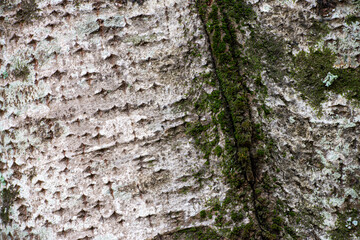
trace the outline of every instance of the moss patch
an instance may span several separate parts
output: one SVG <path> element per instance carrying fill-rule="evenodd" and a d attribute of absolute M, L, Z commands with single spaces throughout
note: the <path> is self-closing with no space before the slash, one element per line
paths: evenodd
<path fill-rule="evenodd" d="M 360 217 L 359 212 L 356 208 L 346 212 L 338 214 L 337 222 L 336 223 L 336 228 L 330 232 L 331 239 L 334 240 L 358 239 L 360 236 Z"/>
<path fill-rule="evenodd" d="M 281 78 L 285 75 L 284 68 L 286 65 L 286 59 L 289 59 L 289 55 L 288 57 L 285 50 L 285 42 L 281 39 L 275 36 L 270 33 L 266 34 L 262 34 L 261 29 L 256 29 L 251 33 L 251 37 L 247 41 L 244 47 L 247 47 L 247 58 L 250 62 L 252 64 L 251 69 L 259 69 L 263 70 L 265 68 L 270 77 L 271 77 L 275 80 L 282 80 Z"/>
<path fill-rule="evenodd" d="M 360 17 L 352 14 L 348 15 L 347 15 L 345 19 L 345 22 L 349 25 L 355 22 L 360 21 Z"/>
<path fill-rule="evenodd" d="M 38 13 L 40 10 L 37 5 L 36 0 L 22 0 L 20 4 L 20 8 L 16 13 L 16 19 L 20 22 L 30 22 L 34 19 L 39 17 Z"/>
<path fill-rule="evenodd" d="M 297 81 L 297 89 L 303 94 L 304 98 L 308 99 L 312 106 L 319 107 L 321 103 L 327 99 L 327 93 L 330 91 L 335 93 L 344 95 L 347 99 L 360 101 L 360 73 L 359 69 L 339 69 L 333 67 L 337 56 L 329 49 L 325 48 L 316 50 L 311 48 L 309 53 L 302 51 L 294 58 L 294 67 L 295 65 L 294 77 Z M 338 77 L 327 87 L 324 80 L 329 74 L 329 73 Z"/>
<path fill-rule="evenodd" d="M 1 194 L 2 204 L 0 213 L 0 217 L 1 219 L 3 224 L 7 225 L 10 221 L 10 210 L 19 192 L 14 186 L 10 186 L 10 187 L 2 189 Z"/>
<path fill-rule="evenodd" d="M 16 60 L 14 63 L 12 73 L 15 77 L 19 78 L 26 79 L 30 73 L 30 70 L 26 62 L 20 60 Z"/>
<path fill-rule="evenodd" d="M 192 227 L 190 228 L 182 229 L 174 232 L 156 236 L 153 240 L 225 240 L 225 238 L 219 235 L 213 230 L 209 228 L 205 227 Z"/>

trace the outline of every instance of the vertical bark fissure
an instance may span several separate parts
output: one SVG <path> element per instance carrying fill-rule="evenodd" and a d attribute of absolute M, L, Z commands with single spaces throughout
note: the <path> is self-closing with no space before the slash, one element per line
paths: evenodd
<path fill-rule="evenodd" d="M 229 101 L 223 88 L 223 83 L 217 72 L 219 68 L 216 57 L 214 55 L 212 47 L 212 42 L 211 37 L 206 27 L 206 19 L 200 15 L 200 17 L 205 34 L 207 42 L 209 43 L 209 50 L 211 58 L 212 64 L 218 84 L 219 88 L 220 94 L 223 100 L 224 109 L 229 122 L 231 138 L 234 139 L 236 148 L 235 149 L 235 156 L 237 157 L 239 153 L 239 149 L 241 148 L 241 144 L 237 138 L 236 133 L 236 128 L 233 113 Z M 251 189 L 251 195 L 252 203 L 257 224 L 260 229 L 260 234 L 261 238 L 265 238 L 261 232 L 266 231 L 263 227 L 263 223 L 260 219 L 256 204 L 257 200 L 256 188 L 257 180 L 257 165 L 255 156 L 253 154 L 254 149 L 253 144 L 255 144 L 254 137 L 254 130 L 251 125 L 250 133 L 251 139 L 250 143 L 252 143 L 248 147 L 250 163 L 251 173 L 252 176 L 248 176 L 246 169 L 249 163 L 242 163 L 245 168 L 243 172 L 243 176 L 246 182 L 250 185 Z M 240 71 L 240 64 L 235 52 L 237 47 L 239 47 L 236 38 L 233 34 L 231 27 L 231 22 L 224 12 L 224 8 L 220 7 L 220 11 L 221 17 L 223 17 L 225 21 L 227 30 L 231 35 L 232 41 L 236 42 L 236 45 L 230 46 L 228 50 L 235 61 L 236 70 L 237 76 L 241 79 L 242 75 Z M 242 80 L 238 82 L 241 86 L 243 92 L 242 94 L 246 96 L 247 111 L 246 112 L 247 118 L 252 124 L 254 121 L 253 116 L 252 116 L 250 104 L 248 96 L 250 92 L 245 82 Z"/>

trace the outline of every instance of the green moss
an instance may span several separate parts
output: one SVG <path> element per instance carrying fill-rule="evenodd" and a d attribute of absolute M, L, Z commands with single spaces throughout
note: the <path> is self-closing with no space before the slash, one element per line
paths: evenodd
<path fill-rule="evenodd" d="M 270 115 L 271 111 L 264 103 L 263 105 L 262 103 L 261 108 L 263 111 L 265 116 L 266 116 Z"/>
<path fill-rule="evenodd" d="M 295 70 L 295 77 L 297 81 L 297 89 L 304 94 L 304 97 L 308 98 L 310 102 L 313 106 L 319 106 L 322 101 L 326 100 L 326 87 L 321 80 L 326 77 L 327 73 L 333 71 L 333 66 L 335 59 L 335 55 L 328 49 L 316 50 L 311 47 L 309 53 L 302 51 L 294 58 Z"/>
<path fill-rule="evenodd" d="M 10 210 L 19 192 L 15 187 L 11 185 L 7 188 L 3 188 L 1 192 L 2 204 L 1 208 L 0 217 L 2 221 L 3 224 L 7 225 L 10 221 Z"/>
<path fill-rule="evenodd" d="M 250 38 L 246 41 L 245 46 L 246 54 L 246 58 L 243 58 L 243 63 L 247 68 L 249 72 L 248 75 L 253 74 L 257 84 L 261 86 L 261 79 L 258 74 L 265 70 L 270 77 L 276 81 L 281 81 L 286 74 L 285 67 L 287 61 L 290 60 L 290 56 L 286 53 L 285 46 L 286 46 L 285 42 L 281 39 L 268 32 L 264 33 L 262 29 L 255 29 L 251 34 Z"/>
<path fill-rule="evenodd" d="M 15 77 L 19 78 L 26 79 L 30 73 L 29 67 L 28 66 L 26 62 L 19 60 L 17 60 L 13 63 L 15 64 L 11 67 L 13 68 L 12 73 Z"/>
<path fill-rule="evenodd" d="M 241 222 L 244 218 L 244 217 L 243 213 L 234 211 L 232 211 L 230 216 L 232 220 L 232 221 L 237 222 Z"/>
<path fill-rule="evenodd" d="M 162 236 L 159 235 L 153 238 L 153 240 L 159 240 L 163 239 L 174 240 L 220 240 L 224 239 L 224 238 L 220 236 L 217 232 L 209 228 L 205 227 L 193 227 L 189 228 L 183 229 L 171 233 L 160 235 Z"/>
<path fill-rule="evenodd" d="M 267 174 L 261 173 L 262 165 L 266 163 L 267 156 L 273 145 L 261 130 L 261 124 L 254 123 L 249 97 L 255 104 L 257 95 L 268 93 L 261 80 L 261 75 L 264 70 L 273 78 L 280 82 L 285 75 L 285 65 L 286 59 L 291 59 L 285 50 L 285 42 L 271 34 L 265 33 L 259 28 L 246 23 L 255 19 L 255 15 L 250 6 L 243 1 L 227 0 L 215 0 L 210 3 L 204 0 L 198 0 L 197 5 L 210 45 L 214 69 L 215 69 L 210 85 L 216 89 L 210 94 L 204 92 L 195 94 L 194 109 L 200 116 L 204 114 L 211 115 L 211 123 L 204 124 L 200 122 L 188 124 L 188 134 L 193 137 L 196 145 L 202 150 L 205 158 L 209 160 L 211 154 L 221 158 L 221 166 L 225 181 L 230 188 L 226 198 L 222 201 L 214 201 L 209 212 L 215 215 L 216 227 L 229 239 L 277 239 L 290 234 L 284 229 L 286 225 L 280 214 L 273 211 L 274 207 L 270 202 L 277 200 L 263 198 L 264 193 L 269 193 L 272 188 L 272 178 Z M 242 32 L 245 25 L 251 32 L 251 38 L 243 45 L 237 41 L 237 31 Z M 260 99 L 259 106 L 265 116 L 271 114 L 271 110 L 266 107 L 264 101 Z M 248 223 L 243 225 L 242 221 L 245 216 L 256 216 Z M 224 139 L 224 147 L 218 146 L 220 130 Z M 254 92 L 248 88 L 249 82 L 254 83 L 257 88 Z M 242 210 L 238 212 L 234 211 L 234 207 Z M 224 216 L 230 216 L 231 222 Z M 285 210 L 281 210 L 286 218 Z M 203 84 L 210 84 L 203 80 Z M 275 220 L 279 218 L 281 222 Z"/>
<path fill-rule="evenodd" d="M 294 65 L 295 67 L 294 76 L 297 81 L 297 89 L 302 93 L 304 98 L 308 99 L 312 106 L 319 107 L 321 103 L 327 99 L 327 93 L 331 91 L 332 92 L 343 95 L 351 100 L 360 100 L 360 81 L 358 80 L 360 77 L 360 73 L 359 69 L 338 69 L 333 67 L 337 56 L 329 49 L 325 48 L 316 50 L 311 47 L 309 53 L 302 51 L 294 58 Z M 328 87 L 324 84 L 324 80 L 329 73 L 337 76 L 333 83 Z"/>
<path fill-rule="evenodd" d="M 308 41 L 309 39 L 309 41 L 314 44 L 318 41 L 323 37 L 328 34 L 330 30 L 326 22 L 322 22 L 318 20 L 314 19 L 311 20 L 312 24 L 310 28 Z"/>
<path fill-rule="evenodd" d="M 220 146 L 216 146 L 214 149 L 214 154 L 219 157 L 222 155 L 223 151 L 221 147 Z"/>
<path fill-rule="evenodd" d="M 200 217 L 201 219 L 205 219 L 207 215 L 205 210 L 201 210 L 203 211 L 200 211 Z"/>
<path fill-rule="evenodd" d="M 33 20 L 31 19 L 37 18 L 39 17 L 38 13 L 40 10 L 37 5 L 36 0 L 21 0 L 20 7 L 20 8 L 16 13 L 16 19 L 21 22 L 30 22 Z"/>
<path fill-rule="evenodd" d="M 360 17 L 352 14 L 348 15 L 345 17 L 345 22 L 349 25 L 360 20 Z"/>
<path fill-rule="evenodd" d="M 292 217 L 295 217 L 296 213 L 295 215 L 295 212 L 291 211 L 290 210 L 287 214 Z"/>
<path fill-rule="evenodd" d="M 250 221 L 249 223 L 234 227 L 233 228 L 230 234 L 230 239 L 255 239 L 253 236 L 256 231 L 256 229 L 255 225 L 253 221 Z"/>
<path fill-rule="evenodd" d="M 359 210 L 355 209 L 350 210 L 344 213 L 339 213 L 338 216 L 336 224 L 336 228 L 334 230 L 330 231 L 330 235 L 332 240 L 341 240 L 354 239 L 358 239 L 360 236 L 360 219 Z"/>
<path fill-rule="evenodd" d="M 215 221 L 215 226 L 220 227 L 222 226 L 224 222 L 224 218 L 222 214 L 221 216 L 220 214 L 216 216 Z"/>
<path fill-rule="evenodd" d="M 299 239 L 299 237 L 296 232 L 293 228 L 288 226 L 284 226 L 285 231 L 287 232 L 292 239 Z"/>

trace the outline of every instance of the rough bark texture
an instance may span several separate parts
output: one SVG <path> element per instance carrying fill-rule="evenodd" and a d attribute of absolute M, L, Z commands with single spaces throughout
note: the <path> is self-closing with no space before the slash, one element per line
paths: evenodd
<path fill-rule="evenodd" d="M 69 1 L 65 0 L 13 1 L 0 0 L 0 131 L 0 168 L 1 212 L 0 239 L 236 239 L 360 239 L 360 233 L 360 162 L 359 147 L 360 119 L 359 98 L 360 31 L 359 2 L 312 1 L 164 0 Z M 204 100 L 211 106 L 201 107 L 198 100 Z"/>
<path fill-rule="evenodd" d="M 196 73 L 206 71 L 208 62 L 207 56 L 193 58 L 190 54 L 193 48 L 205 49 L 206 41 L 200 38 L 199 20 L 188 1 L 161 1 L 147 1 L 142 4 L 98 1 L 76 5 L 72 2 L 60 1 L 42 1 L 38 3 L 38 17 L 23 22 L 15 17 L 20 8 L 12 5 L 3 11 L 1 23 L 2 71 L 9 75 L 1 79 L 1 172 L 6 182 L 3 188 L 11 184 L 19 189 L 17 199 L 11 208 L 10 221 L 0 227 L 4 236 L 17 236 L 21 239 L 37 237 L 44 239 L 144 239 L 181 227 L 199 225 L 198 214 L 209 198 L 221 195 L 224 191 L 221 182 L 203 180 L 202 186 L 193 175 L 199 171 L 204 161 L 183 131 L 186 123 L 194 117 L 179 109 L 178 103 L 184 100 L 189 86 Z M 215 173 L 206 177 L 215 177 Z"/>

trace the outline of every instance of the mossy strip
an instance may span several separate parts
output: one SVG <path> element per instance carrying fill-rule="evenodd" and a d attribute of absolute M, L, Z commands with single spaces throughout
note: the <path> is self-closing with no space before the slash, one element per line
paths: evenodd
<path fill-rule="evenodd" d="M 2 221 L 3 224 L 7 225 L 10 221 L 10 210 L 16 198 L 19 193 L 18 189 L 17 189 L 12 185 L 7 188 L 3 188 L 1 192 L 2 206 L 1 205 L 0 217 Z"/>
<path fill-rule="evenodd" d="M 225 238 L 221 237 L 218 233 L 210 228 L 201 226 L 199 227 L 195 227 L 187 228 L 175 231 L 171 233 L 168 233 L 156 236 L 153 240 L 225 240 Z"/>

